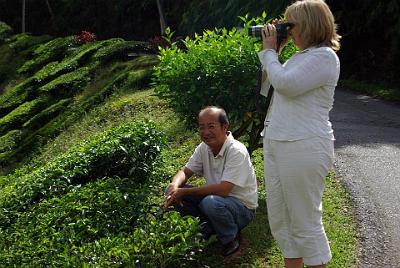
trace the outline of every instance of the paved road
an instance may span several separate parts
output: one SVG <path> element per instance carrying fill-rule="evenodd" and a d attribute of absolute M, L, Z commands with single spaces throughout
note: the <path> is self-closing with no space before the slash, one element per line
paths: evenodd
<path fill-rule="evenodd" d="M 335 164 L 338 175 L 342 178 L 343 183 L 350 193 L 353 199 L 359 224 L 361 246 L 359 267 L 400 267 L 400 104 L 388 103 L 338 88 L 335 94 L 335 103 L 330 117 L 335 131 L 336 141 L 336 159 Z"/>

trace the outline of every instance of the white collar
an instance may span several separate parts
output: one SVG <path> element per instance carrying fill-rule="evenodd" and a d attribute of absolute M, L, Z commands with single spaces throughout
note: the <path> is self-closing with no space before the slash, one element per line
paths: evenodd
<path fill-rule="evenodd" d="M 219 152 L 216 156 L 213 156 L 216 158 L 223 157 L 227 148 L 233 143 L 234 139 L 234 138 L 231 132 L 229 130 L 227 133 L 227 137 L 224 143 Z M 210 147 L 207 144 L 208 151 L 212 153 L 213 153 Z"/>

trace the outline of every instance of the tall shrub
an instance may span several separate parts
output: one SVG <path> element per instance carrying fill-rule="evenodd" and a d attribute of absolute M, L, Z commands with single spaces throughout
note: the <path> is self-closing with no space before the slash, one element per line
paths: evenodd
<path fill-rule="evenodd" d="M 156 92 L 159 96 L 168 100 L 172 108 L 176 110 L 189 127 L 194 127 L 197 122 L 197 114 L 202 107 L 209 105 L 217 105 L 223 107 L 229 115 L 234 136 L 239 137 L 243 135 L 247 136 L 249 152 L 258 147 L 259 134 L 263 127 L 263 114 L 257 113 L 256 102 L 256 87 L 259 75 L 259 62 L 256 52 L 260 50 L 260 43 L 247 36 L 247 27 L 243 31 L 235 28 L 231 30 L 217 28 L 213 30 L 205 30 L 202 35 L 196 34 L 193 40 L 187 37 L 184 41 L 185 49 L 180 48 L 180 43 L 172 43 L 170 48 L 160 48 L 160 64 L 155 68 L 154 81 L 157 85 Z M 261 18 L 252 19 L 244 18 L 246 25 L 257 24 L 267 20 L 265 12 Z M 282 55 L 284 60 L 295 52 L 291 44 Z"/>

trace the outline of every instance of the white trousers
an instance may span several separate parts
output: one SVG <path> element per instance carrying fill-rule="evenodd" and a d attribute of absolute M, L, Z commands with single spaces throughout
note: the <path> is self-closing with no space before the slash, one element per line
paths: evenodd
<path fill-rule="evenodd" d="M 327 238 L 322 224 L 322 198 L 327 174 L 332 167 L 334 150 L 333 141 L 318 137 L 294 141 L 278 141 L 264 138 L 264 169 L 266 182 L 268 218 L 272 234 L 277 241 L 285 258 L 303 258 L 304 264 L 309 265 L 319 265 L 327 263 L 332 257 Z"/>

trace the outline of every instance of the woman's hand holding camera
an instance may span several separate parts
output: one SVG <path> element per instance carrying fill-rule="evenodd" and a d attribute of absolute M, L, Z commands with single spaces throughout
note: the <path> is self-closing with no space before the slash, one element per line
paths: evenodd
<path fill-rule="evenodd" d="M 261 36 L 262 36 L 263 48 L 264 49 L 272 49 L 277 52 L 280 53 L 287 43 L 288 42 L 288 38 L 287 38 L 281 43 L 279 49 L 277 46 L 277 31 L 275 25 L 280 23 L 280 19 L 274 19 L 271 23 L 264 25 Z"/>

